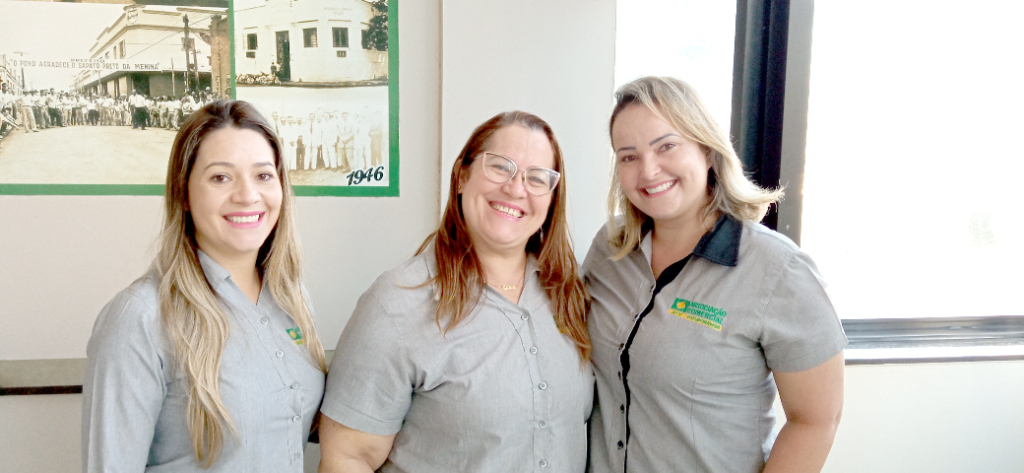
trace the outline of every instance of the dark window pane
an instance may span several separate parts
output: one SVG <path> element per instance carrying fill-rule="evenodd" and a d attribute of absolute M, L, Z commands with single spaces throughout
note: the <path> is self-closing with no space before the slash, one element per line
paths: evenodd
<path fill-rule="evenodd" d="M 303 29 L 304 43 L 304 47 L 317 47 L 317 28 L 309 28 L 307 29 Z"/>
<path fill-rule="evenodd" d="M 349 47 L 348 32 L 348 28 L 340 28 L 336 27 L 332 29 L 333 35 L 333 46 L 337 48 L 340 47 Z"/>

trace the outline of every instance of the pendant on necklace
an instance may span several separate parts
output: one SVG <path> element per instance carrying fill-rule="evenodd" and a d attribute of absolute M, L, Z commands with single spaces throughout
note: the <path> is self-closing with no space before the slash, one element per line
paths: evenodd
<path fill-rule="evenodd" d="M 517 289 L 517 286 L 515 285 L 504 285 L 504 284 L 500 287 L 504 290 L 513 290 Z"/>

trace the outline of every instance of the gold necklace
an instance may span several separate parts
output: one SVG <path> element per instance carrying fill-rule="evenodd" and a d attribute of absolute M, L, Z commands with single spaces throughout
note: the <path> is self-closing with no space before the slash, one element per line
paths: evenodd
<path fill-rule="evenodd" d="M 525 268 L 524 266 L 523 274 L 520 279 L 516 284 L 500 284 L 500 287 L 502 290 L 509 291 L 518 289 L 519 285 L 525 281 Z M 486 280 L 484 280 L 484 283 L 495 287 L 495 286 L 490 283 Z"/>

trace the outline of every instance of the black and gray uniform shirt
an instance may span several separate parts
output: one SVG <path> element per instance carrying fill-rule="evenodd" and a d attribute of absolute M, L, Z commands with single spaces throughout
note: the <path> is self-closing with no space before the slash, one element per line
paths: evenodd
<path fill-rule="evenodd" d="M 650 265 L 651 235 L 648 231 L 639 247 L 616 262 L 604 228 L 598 232 L 582 268 L 593 301 L 588 323 L 591 337 L 598 397 L 590 428 L 590 459 L 592 471 L 600 473 L 673 471 L 727 473 L 754 473 L 762 470 L 773 443 L 775 384 L 772 371 L 795 372 L 813 368 L 840 353 L 847 344 L 841 323 L 825 291 L 826 286 L 810 258 L 785 237 L 754 222 L 741 222 L 723 215 L 687 257 L 667 267 L 656 281 Z"/>

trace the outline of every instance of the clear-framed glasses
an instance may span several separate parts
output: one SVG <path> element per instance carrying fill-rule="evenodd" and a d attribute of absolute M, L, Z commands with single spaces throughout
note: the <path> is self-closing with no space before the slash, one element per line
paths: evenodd
<path fill-rule="evenodd" d="M 474 159 L 483 161 L 484 176 L 494 183 L 503 184 L 512 180 L 518 173 L 517 165 L 509 158 L 495 153 L 485 152 Z M 529 167 L 522 172 L 525 189 L 532 194 L 542 196 L 551 192 L 557 185 L 560 178 L 560 173 L 551 169 L 540 167 Z"/>

